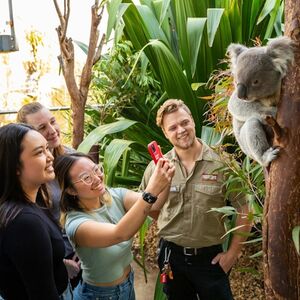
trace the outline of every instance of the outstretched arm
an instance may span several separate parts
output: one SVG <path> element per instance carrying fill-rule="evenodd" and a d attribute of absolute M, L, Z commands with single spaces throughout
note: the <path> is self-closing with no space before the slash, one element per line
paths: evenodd
<path fill-rule="evenodd" d="M 103 223 L 92 221 L 87 221 L 79 225 L 79 226 L 75 234 L 75 241 L 79 246 L 86 247 L 107 247 L 130 239 L 138 230 L 143 223 L 150 212 L 152 204 L 150 204 L 143 200 L 141 193 L 137 193 L 130 191 L 128 191 L 125 196 L 124 201 L 124 205 L 127 211 L 127 212 L 117 224 Z M 169 184 L 174 174 L 174 167 L 170 166 L 167 159 L 163 158 L 159 160 L 154 172 L 151 177 L 145 191 L 150 193 L 155 196 L 158 196 Z"/>

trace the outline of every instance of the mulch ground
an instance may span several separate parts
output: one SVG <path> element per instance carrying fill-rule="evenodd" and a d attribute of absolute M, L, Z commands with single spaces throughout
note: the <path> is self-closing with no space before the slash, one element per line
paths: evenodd
<path fill-rule="evenodd" d="M 233 294 L 235 300 L 265 300 L 263 285 L 263 280 L 262 257 L 252 258 L 249 257 L 260 250 L 260 246 L 248 244 L 244 249 L 242 255 L 232 270 L 230 276 L 230 281 Z M 156 262 L 156 251 L 158 242 L 157 237 L 157 228 L 154 222 L 149 229 L 145 241 L 144 248 L 148 269 L 157 270 L 158 268 Z M 139 250 L 140 248 L 138 235 L 137 233 L 133 245 L 133 250 L 136 257 L 140 260 Z M 250 270 L 252 272 L 246 272 L 246 270 Z"/>

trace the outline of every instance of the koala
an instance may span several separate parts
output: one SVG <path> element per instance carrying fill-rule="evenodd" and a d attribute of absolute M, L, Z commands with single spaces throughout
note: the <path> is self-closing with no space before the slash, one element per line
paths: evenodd
<path fill-rule="evenodd" d="M 266 131 L 267 124 L 265 120 L 267 116 L 276 116 L 277 106 L 280 96 L 282 78 L 286 75 L 288 68 L 292 63 L 294 57 L 293 44 L 292 40 L 287 37 L 281 37 L 271 40 L 265 47 L 256 47 L 248 48 L 239 44 L 230 44 L 227 50 L 229 54 L 231 62 L 231 70 L 234 78 L 235 88 L 228 102 L 228 109 L 232 117 L 234 135 L 242 151 L 260 164 L 265 167 L 278 156 L 279 149 L 270 145 Z"/>

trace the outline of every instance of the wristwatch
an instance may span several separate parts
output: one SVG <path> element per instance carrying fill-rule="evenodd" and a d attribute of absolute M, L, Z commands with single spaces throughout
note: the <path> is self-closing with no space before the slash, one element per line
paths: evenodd
<path fill-rule="evenodd" d="M 142 195 L 143 200 L 144 200 L 150 204 L 152 204 L 156 202 L 157 198 L 158 197 L 151 194 L 152 193 L 146 192 L 144 191 Z"/>

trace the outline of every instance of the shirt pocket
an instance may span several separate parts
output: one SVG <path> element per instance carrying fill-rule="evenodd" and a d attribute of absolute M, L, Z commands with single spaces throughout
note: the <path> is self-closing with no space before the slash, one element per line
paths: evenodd
<path fill-rule="evenodd" d="M 223 184 L 195 184 L 194 187 L 194 192 L 195 202 L 196 208 L 201 208 L 201 212 L 205 212 L 209 211 L 212 207 L 221 207 L 225 205 L 223 192 L 222 185 Z"/>
<path fill-rule="evenodd" d="M 206 195 L 221 195 L 222 193 L 222 185 L 218 185 L 204 184 L 195 184 L 195 191 L 198 192 L 202 193 Z"/>

